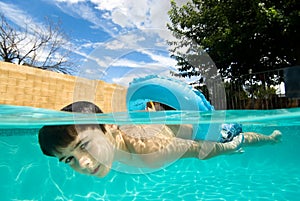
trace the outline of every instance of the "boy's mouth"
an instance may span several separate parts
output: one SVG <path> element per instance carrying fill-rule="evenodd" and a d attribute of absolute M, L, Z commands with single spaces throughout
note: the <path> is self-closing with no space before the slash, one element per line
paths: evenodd
<path fill-rule="evenodd" d="M 90 173 L 94 175 L 95 174 L 98 172 L 101 165 L 99 165 Z"/>

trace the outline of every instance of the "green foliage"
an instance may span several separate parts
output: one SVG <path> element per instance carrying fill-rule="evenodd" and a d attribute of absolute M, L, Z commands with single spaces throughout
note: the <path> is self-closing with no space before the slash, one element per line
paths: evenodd
<path fill-rule="evenodd" d="M 227 94 L 227 98 L 228 100 L 232 99 L 243 100 L 248 98 L 248 94 L 247 93 L 243 88 L 242 86 L 237 83 L 231 82 L 225 82 L 224 84 L 225 90 Z"/>
<path fill-rule="evenodd" d="M 254 91 L 254 97 L 260 99 L 268 99 L 275 95 L 276 95 L 276 89 L 272 87 L 265 87 L 261 85 L 255 85 L 256 89 Z"/>
<path fill-rule="evenodd" d="M 179 71 L 181 71 L 183 76 L 193 76 L 201 74 L 198 64 L 191 62 L 188 57 L 189 51 L 182 53 L 178 50 L 183 47 L 187 47 L 193 49 L 193 51 L 202 49 L 211 57 L 222 76 L 232 80 L 243 79 L 242 75 L 248 74 L 250 69 L 253 73 L 277 69 L 284 67 L 300 64 L 299 30 L 300 21 L 299 0 L 283 0 L 285 1 L 264 0 L 193 0 L 180 7 L 172 0 L 169 15 L 171 22 L 168 26 L 168 28 L 178 40 L 169 42 L 173 56 L 178 61 Z M 272 76 L 263 81 L 267 83 L 271 80 L 274 80 Z M 207 68 L 206 63 L 201 63 L 201 68 Z M 189 46 L 195 46 L 196 43 L 197 48 Z"/>

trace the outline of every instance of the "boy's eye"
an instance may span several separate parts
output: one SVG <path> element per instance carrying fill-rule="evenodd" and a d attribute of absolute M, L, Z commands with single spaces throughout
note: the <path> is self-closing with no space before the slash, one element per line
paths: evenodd
<path fill-rule="evenodd" d="M 66 164 L 67 162 L 67 164 L 71 162 L 73 162 L 71 161 L 75 158 L 72 156 L 68 157 L 65 161 Z"/>
<path fill-rule="evenodd" d="M 82 144 L 81 143 L 80 148 L 81 150 L 85 150 L 89 142 L 86 142 Z"/>

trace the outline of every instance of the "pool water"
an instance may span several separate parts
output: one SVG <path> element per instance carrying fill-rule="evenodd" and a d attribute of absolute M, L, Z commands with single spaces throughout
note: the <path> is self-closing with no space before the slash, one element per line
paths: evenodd
<path fill-rule="evenodd" d="M 300 162 L 299 158 L 300 150 L 300 108 L 277 110 L 246 111 L 241 110 L 231 111 L 218 111 L 197 115 L 190 111 L 182 111 L 158 113 L 132 113 L 104 114 L 91 117 L 82 115 L 74 116 L 65 113 L 33 108 L 0 105 L 0 191 L 0 201 L 21 200 L 45 200 L 49 201 L 58 200 L 162 200 L 274 200 L 298 200 L 300 195 Z M 244 153 L 221 156 L 204 161 L 193 159 L 186 159 L 180 160 L 162 169 L 145 174 L 127 174 L 113 169 L 106 177 L 101 179 L 83 175 L 73 172 L 67 165 L 59 163 L 57 159 L 43 156 L 37 142 L 37 132 L 42 125 L 95 122 L 128 124 L 126 123 L 158 123 L 163 119 L 165 123 L 185 123 L 182 117 L 190 122 L 196 123 L 200 119 L 205 122 L 213 118 L 217 122 L 238 122 L 243 124 L 243 130 L 269 134 L 275 129 L 279 129 L 283 134 L 283 138 L 280 144 L 257 147 L 246 148 Z"/>

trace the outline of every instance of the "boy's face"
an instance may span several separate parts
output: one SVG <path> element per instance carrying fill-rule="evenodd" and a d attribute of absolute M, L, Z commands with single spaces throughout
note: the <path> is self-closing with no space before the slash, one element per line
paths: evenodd
<path fill-rule="evenodd" d="M 69 164 L 71 168 L 80 173 L 94 176 L 99 177 L 104 177 L 109 171 L 111 167 L 113 161 L 114 155 L 114 148 L 112 144 L 105 135 L 100 128 L 95 127 L 93 128 L 89 128 L 85 130 L 80 129 L 76 129 L 78 133 L 77 137 L 67 147 L 57 149 L 61 153 L 56 153 L 55 156 L 59 158 L 59 161 Z"/>

